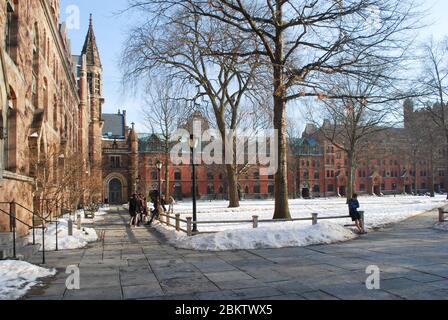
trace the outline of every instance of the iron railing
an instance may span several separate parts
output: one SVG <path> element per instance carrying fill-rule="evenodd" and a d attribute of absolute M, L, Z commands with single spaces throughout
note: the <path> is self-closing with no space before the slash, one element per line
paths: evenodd
<path fill-rule="evenodd" d="M 29 228 L 32 232 L 33 241 L 33 245 L 36 245 L 36 229 L 41 229 L 42 233 L 42 264 L 46 263 L 45 235 L 45 233 L 47 224 L 55 224 L 56 229 L 55 236 L 56 240 L 55 245 L 55 251 L 58 251 L 58 229 L 59 221 L 53 221 L 51 218 L 51 214 L 45 217 L 38 214 L 22 205 L 15 202 L 0 202 L 0 205 L 9 205 L 9 212 L 6 211 L 0 208 L 0 212 L 8 216 L 10 220 L 10 231 L 13 235 L 13 258 L 17 260 L 17 247 L 16 243 L 17 227 L 17 222 L 18 222 Z M 27 212 L 32 214 L 32 225 L 29 224 L 18 218 L 16 214 L 16 208 L 21 208 Z M 41 226 L 36 226 L 36 220 L 38 219 L 42 221 Z"/>

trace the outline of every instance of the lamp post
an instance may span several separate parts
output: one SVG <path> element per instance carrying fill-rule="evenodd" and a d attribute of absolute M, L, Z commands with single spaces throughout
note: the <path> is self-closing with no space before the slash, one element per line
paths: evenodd
<path fill-rule="evenodd" d="M 197 214 L 196 193 L 196 171 L 195 160 L 195 156 L 194 152 L 198 145 L 198 139 L 193 136 L 195 135 L 191 134 L 190 136 L 189 143 L 191 153 L 192 163 L 192 184 L 193 216 L 193 232 L 197 232 L 198 231 L 196 221 L 197 223 Z"/>
<path fill-rule="evenodd" d="M 158 171 L 158 190 L 159 202 L 161 203 L 162 190 L 161 181 L 161 176 L 162 162 L 159 160 L 157 160 L 156 165 L 156 167 Z"/>

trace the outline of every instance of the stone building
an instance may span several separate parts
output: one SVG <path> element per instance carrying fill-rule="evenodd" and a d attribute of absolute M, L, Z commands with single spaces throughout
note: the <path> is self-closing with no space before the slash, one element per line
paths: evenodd
<path fill-rule="evenodd" d="M 103 101 L 101 94 L 102 81 L 101 76 L 101 65 L 93 31 L 93 24 L 91 18 L 85 44 L 81 54 L 76 56 L 72 55 L 70 41 L 67 36 L 65 24 L 59 20 L 59 0 L 37 1 L 5 0 L 0 8 L 0 26 L 3 31 L 0 35 L 1 50 L 0 104 L 1 144 L 0 209 L 8 211 L 8 202 L 14 201 L 33 212 L 40 213 L 45 195 L 43 184 L 50 188 L 57 188 L 64 172 L 66 159 L 76 154 L 83 162 L 85 178 L 101 176 L 101 108 Z M 31 222 L 31 212 L 18 209 L 17 214 L 23 221 Z M 9 219 L 0 213 L 0 226 L 3 230 L 9 227 Z M 65 205 L 61 201 L 58 210 Z M 18 226 L 23 232 L 27 228 Z M 39 181 L 38 176 L 45 177 Z"/>
<path fill-rule="evenodd" d="M 138 173 L 138 165 L 139 161 L 138 154 L 138 139 L 133 123 L 130 129 L 126 123 L 126 111 L 120 112 L 116 114 L 103 114 L 104 126 L 102 130 L 103 139 L 102 140 L 102 170 L 103 192 L 103 198 L 108 202 L 114 204 L 119 204 L 127 202 L 131 194 L 136 192 Z"/>

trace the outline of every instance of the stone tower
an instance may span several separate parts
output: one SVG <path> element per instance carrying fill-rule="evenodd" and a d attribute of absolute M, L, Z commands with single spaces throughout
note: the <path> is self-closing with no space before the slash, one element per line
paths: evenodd
<path fill-rule="evenodd" d="M 85 41 L 81 55 L 85 56 L 86 64 L 88 94 L 89 96 L 88 101 L 90 108 L 89 141 L 89 151 L 90 179 L 93 181 L 98 181 L 99 184 L 97 193 L 92 197 L 94 201 L 100 201 L 103 199 L 101 182 L 102 180 L 102 128 L 103 124 L 102 117 L 102 106 L 104 102 L 102 95 L 102 67 L 99 52 L 96 41 L 94 32 L 92 15 L 90 15 L 90 20 L 88 32 Z"/>

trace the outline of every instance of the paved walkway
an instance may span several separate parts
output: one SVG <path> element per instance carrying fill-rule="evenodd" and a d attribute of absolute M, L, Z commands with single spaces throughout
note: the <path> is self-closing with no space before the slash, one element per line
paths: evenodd
<path fill-rule="evenodd" d="M 365 236 L 357 240 L 345 243 L 304 248 L 292 248 L 236 251 L 232 252 L 199 252 L 177 249 L 167 245 L 156 231 L 144 228 L 131 230 L 127 225 L 128 213 L 115 207 L 104 221 L 95 224 L 101 240 L 85 249 L 70 251 L 48 253 L 47 258 L 48 265 L 60 271 L 56 277 L 47 281 L 47 287 L 36 288 L 29 292 L 27 299 L 86 299 L 90 300 L 141 299 L 199 300 L 264 299 L 274 300 L 329 299 L 448 299 L 448 233 L 431 229 L 437 217 L 435 212 L 429 213 Z M 65 270 L 68 265 L 79 265 L 81 276 L 81 290 L 67 291 L 65 285 L 66 275 Z M 368 265 L 377 265 L 381 271 L 381 290 L 367 290 L 365 284 L 367 276 L 365 271 Z"/>

